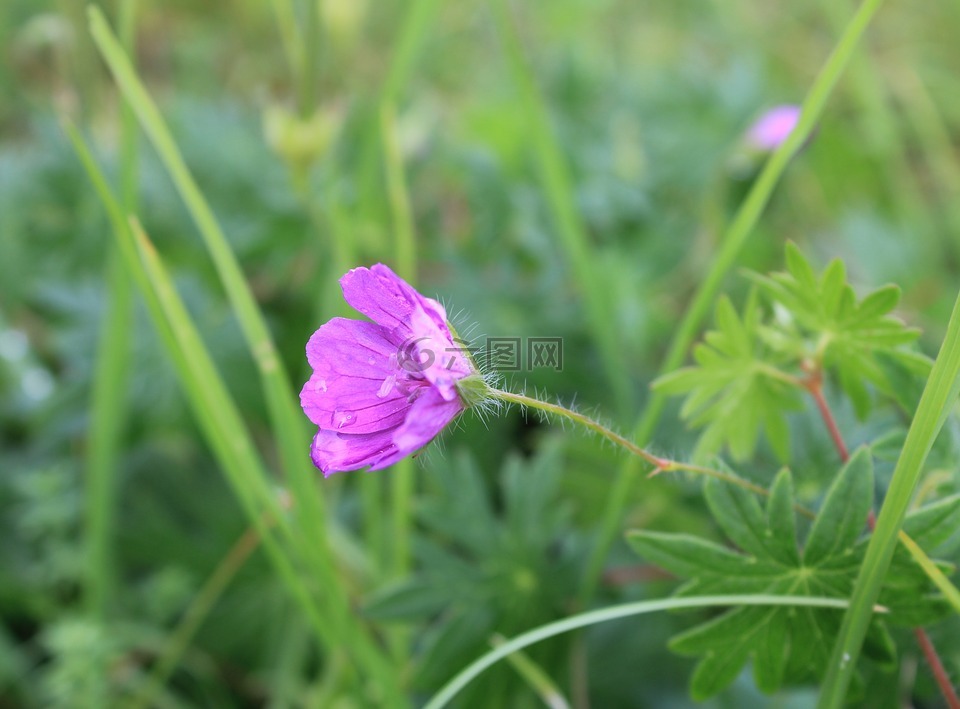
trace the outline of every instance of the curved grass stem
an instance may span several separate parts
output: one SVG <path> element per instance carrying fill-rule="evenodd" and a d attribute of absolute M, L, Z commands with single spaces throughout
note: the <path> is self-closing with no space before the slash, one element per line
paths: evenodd
<path fill-rule="evenodd" d="M 468 684 L 486 669 L 500 660 L 528 646 L 557 635 L 611 620 L 665 610 L 726 606 L 794 606 L 844 609 L 848 602 L 844 599 L 799 596 L 746 595 L 742 596 L 711 596 L 661 599 L 628 603 L 574 615 L 533 629 L 499 645 L 482 656 L 459 673 L 428 701 L 423 709 L 440 709 L 445 706 Z M 882 608 L 876 607 L 876 612 L 884 612 Z"/>

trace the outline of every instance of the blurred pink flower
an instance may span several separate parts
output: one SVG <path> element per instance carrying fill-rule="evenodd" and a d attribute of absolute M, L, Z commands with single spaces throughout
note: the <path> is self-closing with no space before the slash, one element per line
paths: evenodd
<path fill-rule="evenodd" d="M 422 296 L 387 267 L 379 263 L 371 268 L 356 268 L 339 280 L 347 303 L 374 322 L 334 318 L 312 334 L 305 351 L 314 372 L 299 395 L 304 412 L 318 428 L 311 447 L 313 463 L 326 475 L 369 467 L 372 471 L 384 468 L 427 445 L 440 431 L 467 407 L 457 388 L 458 381 L 477 374 L 472 358 L 451 333 L 444 308 L 435 300 Z"/>
<path fill-rule="evenodd" d="M 800 118 L 801 107 L 793 105 L 781 105 L 768 110 L 756 120 L 748 130 L 746 136 L 746 141 L 749 146 L 757 150 L 766 152 L 774 150 L 786 139 L 796 126 Z"/>

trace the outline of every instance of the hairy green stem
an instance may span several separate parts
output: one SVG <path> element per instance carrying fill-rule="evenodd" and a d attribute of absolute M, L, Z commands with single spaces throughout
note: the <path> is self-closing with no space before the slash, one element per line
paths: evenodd
<path fill-rule="evenodd" d="M 660 457 L 649 452 L 592 418 L 557 404 L 520 394 L 491 388 L 487 393 L 491 396 L 501 401 L 539 410 L 569 420 L 598 434 L 620 447 L 651 464 L 654 469 L 650 475 L 676 471 L 683 471 L 714 478 L 739 486 L 764 497 L 770 493 L 764 488 L 734 475 L 720 470 Z M 808 510 L 797 508 L 801 513 L 812 517 L 813 513 Z"/>
<path fill-rule="evenodd" d="M 598 434 L 651 464 L 658 471 L 674 470 L 681 469 L 679 463 L 655 456 L 639 446 L 590 417 L 557 404 L 546 402 L 532 397 L 492 388 L 488 393 L 495 398 L 505 402 L 517 404 L 526 407 L 540 410 L 572 421 Z"/>

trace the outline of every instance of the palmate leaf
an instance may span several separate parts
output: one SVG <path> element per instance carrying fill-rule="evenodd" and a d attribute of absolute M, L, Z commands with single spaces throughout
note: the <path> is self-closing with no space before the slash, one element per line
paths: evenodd
<path fill-rule="evenodd" d="M 866 546 L 866 519 L 873 502 L 873 464 L 867 448 L 860 448 L 836 476 L 802 546 L 798 543 L 792 479 L 788 470 L 779 472 L 763 507 L 755 494 L 737 485 L 712 478 L 705 485 L 707 503 L 719 527 L 739 551 L 689 535 L 639 531 L 629 532 L 628 540 L 638 554 L 687 581 L 677 592 L 678 596 L 708 593 L 752 593 L 789 594 L 849 598 Z M 747 662 L 752 660 L 755 681 L 761 690 L 771 693 L 786 685 L 822 678 L 843 614 L 827 609 L 742 607 L 724 613 L 671 639 L 671 648 L 678 653 L 701 658 L 691 680 L 691 695 L 701 701 L 721 691 L 735 679 Z M 931 584 L 906 553 L 899 549 L 880 600 L 892 610 L 888 618 L 895 622 L 929 621 L 943 614 L 943 603 L 931 593 Z M 929 550 L 960 529 L 960 495 L 936 503 L 908 515 L 905 526 Z M 864 652 L 869 658 L 884 664 L 894 662 L 895 650 L 884 620 L 875 620 L 868 634 Z"/>
<path fill-rule="evenodd" d="M 787 271 L 766 275 L 748 274 L 773 304 L 778 315 L 773 324 L 760 327 L 760 336 L 770 347 L 797 361 L 811 360 L 817 367 L 834 372 L 861 419 L 869 412 L 870 402 L 867 383 L 896 398 L 900 389 L 897 379 L 907 373 L 927 374 L 930 361 L 902 347 L 918 338 L 919 330 L 907 327 L 891 314 L 899 302 L 900 288 L 888 284 L 858 300 L 847 280 L 843 262 L 838 259 L 831 261 L 819 277 L 793 242 L 786 246 Z"/>
<path fill-rule="evenodd" d="M 794 244 L 786 244 L 786 271 L 766 275 L 748 274 L 757 286 L 740 315 L 725 297 L 717 302 L 714 328 L 693 351 L 693 364 L 660 377 L 653 385 L 661 394 L 686 396 L 680 415 L 691 427 L 702 429 L 693 457 L 702 459 L 728 447 L 733 458 L 741 461 L 752 455 L 762 430 L 777 456 L 785 462 L 789 454 L 789 431 L 785 414 L 800 407 L 805 388 L 825 371 L 831 373 L 852 402 L 857 415 L 863 419 L 871 407 L 870 385 L 898 403 L 906 411 L 913 412 L 931 363 L 927 357 L 904 347 L 917 338 L 918 330 L 907 327 L 891 314 L 899 301 L 900 291 L 893 285 L 884 286 L 858 300 L 848 281 L 843 261 L 833 260 L 819 276 Z"/>
<path fill-rule="evenodd" d="M 787 411 L 800 408 L 800 397 L 796 387 L 779 375 L 775 365 L 780 356 L 762 341 L 759 335 L 760 307 L 752 295 L 741 319 L 726 296 L 718 301 L 715 319 L 716 329 L 707 333 L 704 341 L 693 350 L 695 365 L 667 374 L 656 381 L 653 386 L 664 394 L 688 394 L 680 415 L 692 426 L 703 429 L 694 454 L 698 459 L 714 454 L 727 445 L 734 459 L 743 460 L 752 455 L 762 428 L 776 453 L 783 461 L 789 456 L 789 435 L 785 415 Z"/>
<path fill-rule="evenodd" d="M 387 623 L 418 624 L 410 683 L 418 690 L 443 683 L 485 649 L 494 630 L 507 635 L 564 616 L 569 597 L 575 596 L 582 560 L 575 536 L 570 531 L 571 509 L 559 499 L 563 473 L 560 440 L 548 440 L 532 458 L 508 457 L 495 481 L 485 479 L 485 471 L 463 450 L 445 459 L 427 460 L 424 489 L 418 500 L 420 531 L 413 544 L 417 567 L 409 576 L 391 583 L 366 598 L 362 611 L 366 617 Z"/>

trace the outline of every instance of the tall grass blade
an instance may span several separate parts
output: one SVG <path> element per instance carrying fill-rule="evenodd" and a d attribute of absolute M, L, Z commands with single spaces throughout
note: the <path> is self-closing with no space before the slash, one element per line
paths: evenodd
<path fill-rule="evenodd" d="M 350 613 L 345 613 L 336 605 L 342 596 L 325 593 L 326 605 L 311 593 L 298 569 L 302 558 L 290 551 L 297 549 L 296 539 L 241 417 L 186 310 L 150 241 L 135 222 L 128 222 L 85 143 L 74 127 L 67 123 L 67 131 L 107 210 L 124 262 L 140 289 L 165 348 L 172 361 L 203 432 L 250 521 L 262 541 L 263 547 L 285 585 L 304 612 L 319 640 L 331 654 L 345 652 L 353 658 L 365 677 L 378 684 L 385 706 L 405 706 L 395 670 Z"/>
<path fill-rule="evenodd" d="M 214 262 L 258 369 L 283 469 L 287 476 L 295 502 L 294 513 L 299 529 L 296 540 L 306 561 L 341 613 L 346 614 L 349 605 L 341 583 L 337 577 L 326 533 L 326 510 L 316 484 L 317 477 L 308 457 L 309 427 L 293 397 L 289 378 L 282 365 L 264 318 L 221 227 L 186 165 L 182 155 L 154 102 L 150 97 L 100 11 L 95 7 L 90 9 L 91 33 L 125 98 L 136 114 L 143 130 L 154 146 L 197 226 Z"/>
<path fill-rule="evenodd" d="M 116 519 L 116 499 L 131 355 L 130 337 L 133 321 L 133 295 L 132 284 L 115 245 L 110 243 L 107 250 L 107 303 L 96 354 L 90 414 L 89 439 L 86 456 L 85 525 L 87 556 L 84 568 L 87 612 L 95 623 L 102 624 L 106 621 L 113 597 L 116 578 L 113 556 Z M 121 197 L 124 210 L 132 214 L 137 208 L 137 138 L 136 125 L 127 109 L 121 115 L 120 163 Z M 136 19 L 133 0 L 123 0 L 118 11 L 123 45 L 128 48 L 133 47 Z M 106 667 L 100 667 L 91 681 L 90 706 L 101 706 L 106 700 Z"/>
<path fill-rule="evenodd" d="M 818 702 L 819 709 L 831 709 L 843 706 L 876 600 L 892 557 L 904 517 L 917 484 L 922 474 L 924 462 L 947 417 L 955 406 L 960 389 L 960 296 L 958 296 L 937 358 L 926 384 L 899 458 L 865 555 L 841 629 L 836 641 Z"/>

